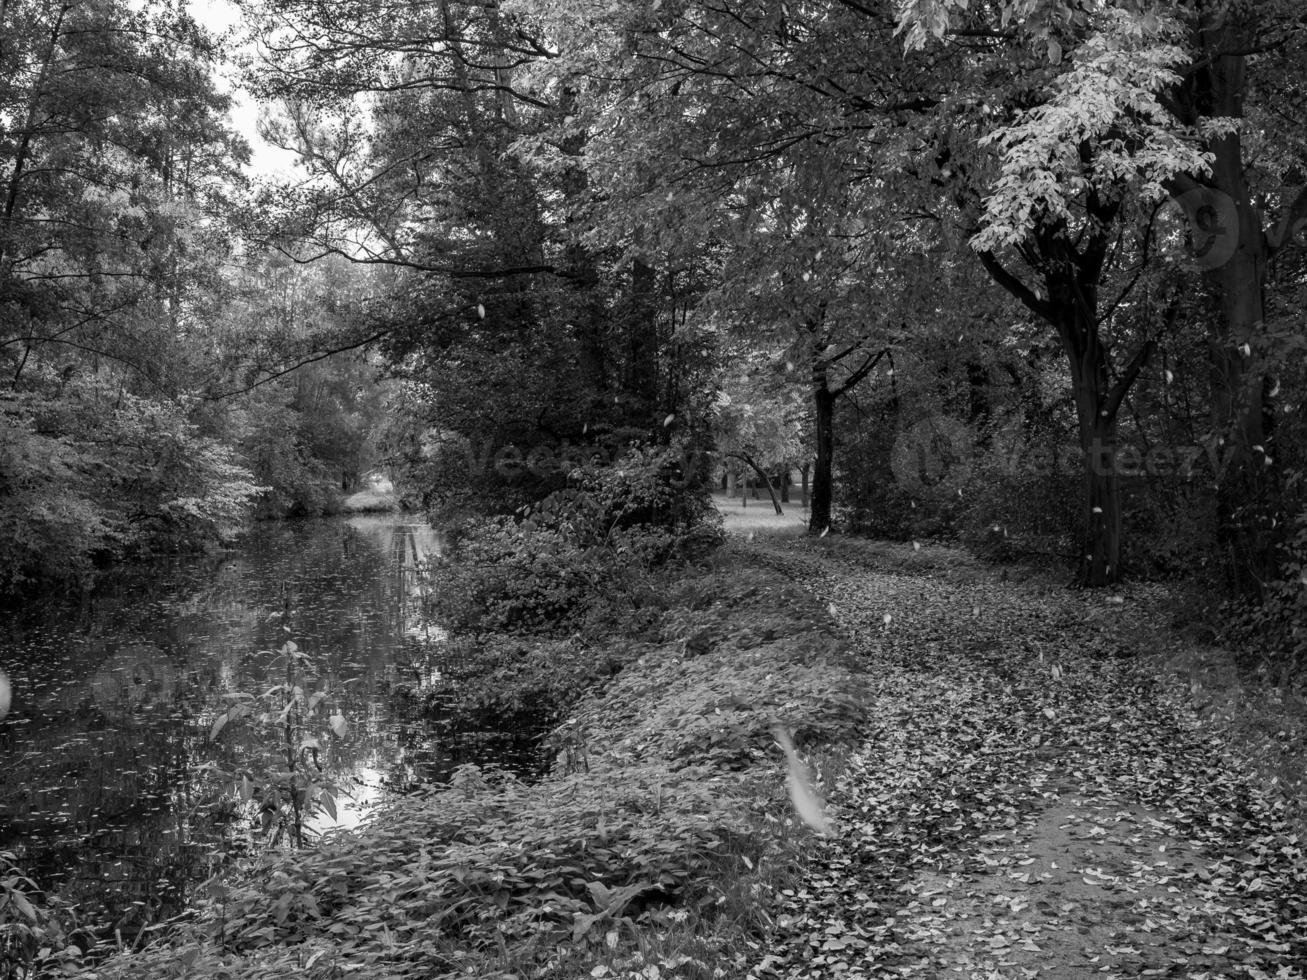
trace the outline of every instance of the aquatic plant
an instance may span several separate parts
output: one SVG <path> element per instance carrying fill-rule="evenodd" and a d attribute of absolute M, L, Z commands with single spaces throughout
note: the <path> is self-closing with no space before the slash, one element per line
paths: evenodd
<path fill-rule="evenodd" d="M 319 811 L 336 819 L 336 798 L 340 793 L 322 759 L 332 736 L 344 739 L 350 725 L 337 705 L 328 715 L 326 705 L 335 704 L 337 691 L 324 684 L 312 690 L 313 659 L 289 638 L 276 651 L 272 666 L 283 671 L 279 681 L 258 695 L 235 691 L 224 695 L 230 703 L 210 724 L 209 741 L 216 741 L 231 724 L 250 720 L 277 742 L 280 766 L 270 764 L 254 772 L 243 770 L 231 772 L 215 768 L 227 790 L 243 803 L 257 805 L 257 828 L 275 848 L 286 836 L 295 849 L 304 846 L 306 826 Z"/>

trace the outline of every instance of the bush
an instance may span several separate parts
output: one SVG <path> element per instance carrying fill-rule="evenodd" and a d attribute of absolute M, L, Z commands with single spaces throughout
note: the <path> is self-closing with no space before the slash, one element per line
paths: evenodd
<path fill-rule="evenodd" d="M 453 533 L 451 551 L 436 564 L 431 603 L 433 615 L 454 634 L 480 634 L 489 632 L 558 634 L 572 631 L 591 614 L 602 615 L 640 593 L 640 582 L 648 571 L 693 546 L 713 545 L 721 540 L 720 523 L 705 491 L 681 479 L 677 454 L 668 449 L 635 449 L 614 466 L 575 471 L 571 486 L 551 494 L 533 506 L 521 508 L 516 518 L 500 517 L 469 521 Z"/>
<path fill-rule="evenodd" d="M 1255 663 L 1247 665 L 1261 669 L 1282 686 L 1302 679 L 1307 668 L 1307 507 L 1298 514 L 1292 534 L 1281 547 L 1284 558 L 1278 579 L 1266 584 L 1259 600 L 1234 601 L 1225 605 L 1225 638 L 1247 651 L 1255 651 Z"/>
<path fill-rule="evenodd" d="M 243 528 L 260 488 L 227 447 L 204 435 L 186 418 L 187 404 L 157 402 L 124 393 L 93 376 L 73 382 L 55 398 L 26 393 L 0 399 L 0 590 L 11 590 L 36 581 L 82 584 L 97 564 L 126 557 L 201 548 L 227 540 Z"/>
<path fill-rule="evenodd" d="M 549 632 L 565 631 L 584 603 L 590 601 L 601 588 L 606 563 L 597 549 L 580 547 L 561 531 L 525 526 L 509 517 L 467 522 L 453 532 L 450 551 L 440 557 L 434 567 L 430 603 L 432 616 L 454 634 Z"/>
<path fill-rule="evenodd" d="M 832 746 L 861 736 L 874 687 L 836 636 L 820 602 L 793 583 L 762 582 L 742 559 L 727 552 L 716 568 L 656 573 L 649 603 L 662 611 L 641 632 L 605 646 L 598 657 L 578 639 L 493 638 L 449 644 L 467 659 L 454 684 L 475 686 L 464 698 L 486 710 L 535 710 L 531 684 L 548 699 L 570 699 L 580 684 L 591 690 L 548 741 L 557 756 L 547 777 L 531 785 L 502 770 L 462 766 L 448 785 L 395 801 L 354 834 L 327 838 L 315 851 L 266 856 L 246 877 L 211 883 L 197 899 L 198 913 L 162 946 L 104 964 L 101 977 L 170 978 L 182 973 L 201 978 L 333 977 L 364 969 L 401 980 L 424 978 L 597 975 L 594 965 L 647 955 L 661 962 L 660 973 L 691 959 L 718 965 L 720 953 L 764 941 L 774 900 L 797 866 L 798 840 L 769 726 L 779 717 L 804 745 Z M 612 683 L 600 674 L 621 665 Z M 708 968 L 674 975 L 711 976 Z"/>
<path fill-rule="evenodd" d="M 1022 554 L 1070 554 L 1082 520 L 1084 490 L 1080 452 L 1054 430 L 1029 432 L 1008 428 L 988 442 L 988 451 L 976 455 L 963 497 L 964 503 L 957 519 L 958 539 L 981 560 L 1000 562 L 1012 561 Z"/>
<path fill-rule="evenodd" d="M 615 675 L 629 658 L 622 643 L 593 651 L 575 637 L 557 640 L 493 636 L 475 639 L 463 638 L 449 640 L 440 652 L 439 665 L 442 682 L 429 696 L 429 709 L 438 715 L 446 728 L 456 732 L 492 730 L 534 734 L 537 738 L 562 720 L 567 709 L 595 685 Z"/>

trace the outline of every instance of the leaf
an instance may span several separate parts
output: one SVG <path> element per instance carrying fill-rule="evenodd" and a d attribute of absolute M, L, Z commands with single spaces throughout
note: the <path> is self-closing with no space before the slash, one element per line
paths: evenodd
<path fill-rule="evenodd" d="M 3 720 L 9 712 L 12 698 L 12 689 L 9 680 L 4 672 L 0 670 L 0 720 Z"/>
<path fill-rule="evenodd" d="M 253 783 L 247 775 L 242 774 L 238 786 L 238 793 L 242 801 L 248 802 L 252 798 L 253 790 Z"/>
<path fill-rule="evenodd" d="M 319 795 L 319 801 L 327 814 L 331 817 L 333 821 L 337 821 L 337 812 L 336 801 L 330 792 L 324 788 Z"/>
<path fill-rule="evenodd" d="M 8 894 L 11 902 L 24 916 L 34 923 L 37 921 L 37 916 L 33 907 L 23 894 L 15 890 L 11 890 Z"/>
<path fill-rule="evenodd" d="M 342 714 L 337 713 L 330 716 L 329 721 L 329 725 L 333 733 L 339 738 L 343 738 L 347 735 L 349 726 L 347 721 Z"/>
<path fill-rule="evenodd" d="M 215 741 L 229 720 L 227 714 L 223 713 L 216 718 L 213 723 L 209 735 L 209 741 Z"/>
<path fill-rule="evenodd" d="M 663 427 L 665 428 L 670 426 L 674 422 L 675 418 L 675 414 L 673 413 L 667 415 L 663 422 Z"/>
<path fill-rule="evenodd" d="M 594 924 L 605 917 L 605 913 L 590 914 L 574 913 L 574 925 L 572 939 L 574 943 L 579 941 L 586 936 Z"/>

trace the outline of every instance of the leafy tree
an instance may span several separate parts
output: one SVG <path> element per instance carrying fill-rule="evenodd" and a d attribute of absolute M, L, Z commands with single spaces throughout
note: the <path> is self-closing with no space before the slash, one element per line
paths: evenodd
<path fill-rule="evenodd" d="M 214 268 L 231 248 L 225 217 L 238 163 L 248 151 L 221 121 L 230 100 L 215 91 L 211 75 L 219 50 L 189 16 L 164 4 L 129 5 L 112 0 L 50 4 L 16 0 L 0 7 L 0 376 L 0 413 L 4 417 L 3 519 L 7 532 L 0 550 L 5 588 L 39 578 L 77 580 L 99 559 L 196 545 L 227 536 L 240 524 L 256 487 L 233 453 L 206 426 L 192 393 L 205 373 L 199 317 L 221 284 Z"/>
<path fill-rule="evenodd" d="M 895 82 L 865 84 L 895 45 L 891 19 L 872 32 L 847 33 L 860 15 L 844 6 L 820 4 L 789 10 L 751 1 L 721 5 L 690 4 L 672 9 L 620 4 L 588 30 L 562 13 L 559 34 L 581 40 L 568 68 L 588 81 L 581 88 L 579 122 L 590 133 L 585 160 L 592 184 L 605 192 L 595 233 L 607 242 L 634 239 L 675 259 L 694 254 L 707 256 L 714 275 L 702 308 L 716 313 L 722 325 L 762 339 L 763 346 L 787 345 L 810 381 L 816 435 L 812 529 L 823 530 L 830 524 L 835 402 L 875 371 L 897 331 L 886 296 L 901 290 L 903 269 L 894 265 L 897 252 L 919 250 L 923 234 L 907 181 L 895 176 L 868 180 L 878 167 L 876 139 L 894 128 L 894 114 L 914 110 L 920 98 Z"/>
<path fill-rule="evenodd" d="M 707 402 L 687 380 L 698 370 L 694 340 L 676 329 L 678 294 L 688 283 L 685 270 L 658 264 L 652 255 L 614 245 L 597 246 L 582 237 L 588 186 L 577 159 L 586 147 L 585 134 L 565 136 L 547 147 L 541 138 L 547 127 L 566 121 L 573 97 L 564 81 L 542 79 L 535 65 L 554 56 L 535 17 L 526 11 L 473 4 L 350 6 L 281 0 L 246 6 L 269 59 L 250 69 L 256 89 L 286 109 L 268 134 L 299 154 L 310 179 L 300 190 L 271 192 L 256 233 L 302 262 L 328 253 L 395 271 L 387 287 L 388 304 L 371 318 L 396 373 L 436 398 L 423 409 L 427 429 L 460 439 L 521 446 L 590 440 L 666 439 L 666 416 L 701 417 Z M 358 126 L 359 108 L 365 108 L 371 125 Z"/>
<path fill-rule="evenodd" d="M 1246 590 L 1264 573 L 1271 517 L 1248 500 L 1266 500 L 1272 441 L 1265 422 L 1263 368 L 1255 361 L 1265 349 L 1267 269 L 1307 210 L 1307 195 L 1292 186 L 1302 164 L 1301 145 L 1293 140 L 1251 167 L 1245 147 L 1262 144 L 1280 126 L 1272 114 L 1291 104 L 1302 74 L 1301 15 L 1281 2 L 1214 3 L 1186 0 L 1147 6 L 1124 0 L 1089 8 L 1064 2 L 1004 3 L 974 9 L 928 0 L 904 6 L 902 20 L 910 45 L 980 36 L 994 40 L 977 54 L 976 63 L 1007 67 L 1043 58 L 1014 121 L 987 135 L 1000 152 L 1002 170 L 986 203 L 987 224 L 974 243 L 993 265 L 993 246 L 1028 244 L 1032 235 L 1077 242 L 1075 256 L 1060 256 L 1063 271 L 1076 268 L 1061 292 L 1074 291 L 1085 312 L 1096 305 L 1091 290 L 1112 239 L 1108 223 L 1122 217 L 1133 228 L 1147 227 L 1146 205 L 1170 196 L 1188 216 L 1203 289 L 1209 290 L 1220 313 L 1210 321 L 1213 439 L 1230 443 L 1233 477 L 1224 483 L 1217 525 L 1230 553 L 1233 584 Z M 1099 346 L 1083 328 L 1084 341 L 1067 349 L 1074 359 L 1095 361 Z M 1120 403 L 1112 388 L 1086 402 L 1101 402 L 1111 418 Z M 1023 301 L 1068 306 L 1050 287 L 1047 297 L 1023 296 Z M 1005 270 L 996 270 L 1007 287 L 1029 292 Z M 1041 247 L 1040 263 L 1060 259 Z M 1267 226 L 1263 209 L 1280 212 Z M 1091 561 L 1106 568 L 1108 555 Z M 1098 370 L 1086 363 L 1086 378 Z M 1128 201 L 1140 201 L 1131 215 Z"/>
<path fill-rule="evenodd" d="M 737 367 L 724 380 L 717 401 L 714 424 L 718 449 L 725 458 L 737 460 L 754 471 L 768 489 L 777 513 L 783 513 L 770 475 L 782 470 L 786 474 L 804 452 L 802 437 L 807 420 L 802 389 L 786 376 L 786 367 L 793 368 L 793 364 L 770 352 L 751 358 L 746 351 L 729 360 Z"/>

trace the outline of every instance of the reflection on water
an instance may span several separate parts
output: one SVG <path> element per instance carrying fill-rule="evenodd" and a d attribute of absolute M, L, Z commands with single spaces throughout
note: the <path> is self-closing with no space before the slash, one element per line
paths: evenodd
<path fill-rule="evenodd" d="M 436 678 L 432 647 L 444 634 L 422 616 L 418 566 L 440 550 L 440 537 L 428 527 L 387 516 L 258 527 L 238 549 L 216 558 L 181 560 L 117 572 L 105 587 L 85 599 L 34 602 L 0 615 L 0 665 L 14 684 L 12 713 L 0 725 L 0 850 L 16 850 L 45 886 L 80 904 L 88 920 L 120 927 L 126 940 L 143 926 L 176 909 L 188 884 L 206 875 L 215 847 L 231 836 L 232 807 L 220 804 L 211 768 L 239 769 L 259 753 L 275 754 L 277 740 L 244 723 L 232 725 L 215 744 L 206 738 L 211 724 L 232 692 L 261 693 L 280 678 L 271 650 L 290 636 L 312 659 L 318 683 L 342 692 L 332 700 L 351 724 L 344 740 L 322 733 L 325 766 L 351 795 L 338 798 L 338 826 L 356 826 L 370 801 L 420 782 L 442 779 L 461 761 L 395 693 L 419 688 Z"/>

